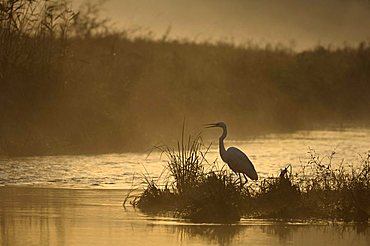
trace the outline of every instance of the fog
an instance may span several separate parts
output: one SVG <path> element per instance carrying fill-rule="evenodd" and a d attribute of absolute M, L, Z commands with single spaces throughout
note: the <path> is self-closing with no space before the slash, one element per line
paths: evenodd
<path fill-rule="evenodd" d="M 194 132 L 201 131 L 203 123 L 225 121 L 233 129 L 229 135 L 230 139 L 245 139 L 253 136 L 275 132 L 292 131 L 332 125 L 365 124 L 369 122 L 370 99 L 368 95 L 370 88 L 370 42 L 368 38 L 369 3 L 364 1 L 217 1 L 108 1 L 104 6 L 87 11 L 74 2 L 74 12 L 62 1 L 33 1 L 19 0 L 15 2 L 1 2 L 0 13 L 0 155 L 33 155 L 103 153 L 146 150 L 151 146 L 176 140 L 180 134 L 183 121 Z M 100 20 L 108 16 L 115 27 Z M 243 46 L 234 45 L 249 41 Z M 137 29 L 135 34 L 127 31 Z M 277 45 L 280 41 L 287 46 Z"/>
<path fill-rule="evenodd" d="M 152 31 L 157 37 L 163 35 L 170 26 L 171 30 L 169 37 L 180 39 L 184 38 L 197 41 L 212 40 L 227 40 L 242 44 L 248 42 L 252 42 L 260 45 L 281 43 L 288 46 L 293 46 L 297 50 L 307 49 L 320 44 L 329 44 L 337 46 L 355 44 L 370 38 L 370 1 L 366 0 L 304 0 L 300 1 L 294 0 L 283 0 L 279 1 L 263 0 L 254 1 L 242 0 L 227 1 L 223 0 L 139 0 L 108 0 L 105 5 L 105 15 L 110 18 L 117 28 L 141 28 L 142 32 Z M 82 0 L 74 0 L 76 7 Z"/>

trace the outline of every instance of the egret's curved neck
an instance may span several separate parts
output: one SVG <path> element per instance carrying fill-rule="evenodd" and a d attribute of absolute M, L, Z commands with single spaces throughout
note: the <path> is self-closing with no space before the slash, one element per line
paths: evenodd
<path fill-rule="evenodd" d="M 225 156 L 226 152 L 226 151 L 223 140 L 225 139 L 227 135 L 227 131 L 226 127 L 222 127 L 223 130 L 223 134 L 220 136 L 219 141 L 219 147 L 220 155 L 223 161 L 227 161 L 225 160 L 226 154 Z"/>

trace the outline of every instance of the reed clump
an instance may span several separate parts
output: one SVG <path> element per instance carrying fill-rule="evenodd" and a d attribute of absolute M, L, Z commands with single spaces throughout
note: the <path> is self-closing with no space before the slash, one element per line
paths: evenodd
<path fill-rule="evenodd" d="M 197 222 L 208 222 L 231 223 L 239 221 L 242 217 L 253 218 L 298 219 L 325 219 L 345 221 L 367 222 L 370 211 L 370 183 L 369 179 L 370 163 L 370 153 L 361 159 L 361 164 L 348 170 L 344 168 L 343 161 L 339 165 L 331 163 L 336 152 L 322 158 L 311 149 L 309 153 L 309 161 L 305 163 L 298 173 L 293 173 L 292 164 L 282 169 L 278 177 L 266 177 L 257 182 L 252 182 L 242 185 L 238 179 L 225 168 L 216 168 L 216 162 L 208 163 L 205 158 L 209 148 L 203 147 L 200 135 L 193 139 L 189 137 L 186 144 L 184 144 L 184 137 L 178 142 L 176 152 L 168 147 L 162 148 L 168 158 L 167 168 L 169 175 L 161 189 L 160 182 L 146 178 L 147 187 L 133 204 L 145 212 L 168 213 Z"/>
<path fill-rule="evenodd" d="M 296 184 L 294 182 L 292 175 L 292 168 L 290 164 L 288 167 L 281 169 L 279 177 L 269 177 L 264 179 L 255 186 L 253 195 L 251 199 L 253 205 L 250 210 L 245 210 L 249 215 L 252 210 L 257 217 L 266 218 L 291 218 L 298 217 L 299 210 L 301 199 L 300 201 L 301 196 L 300 187 Z"/>
<path fill-rule="evenodd" d="M 198 222 L 233 222 L 240 219 L 241 213 L 239 206 L 242 198 L 241 187 L 226 170 L 213 170 L 213 164 L 207 162 L 205 157 L 208 151 L 210 146 L 205 147 L 199 134 L 194 139 L 189 136 L 186 140 L 183 133 L 181 140 L 177 142 L 177 149 L 172 149 L 167 146 L 157 147 L 168 157 L 168 162 L 166 167 L 168 175 L 163 189 L 151 179 L 145 178 L 147 187 L 134 204 L 144 211 L 163 213 L 172 212 L 172 214 Z"/>
<path fill-rule="evenodd" d="M 366 156 L 362 156 L 359 165 L 355 168 L 345 169 L 343 162 L 336 164 L 331 163 L 336 152 L 333 151 L 330 155 L 320 158 L 320 155 L 312 150 L 309 152 L 311 157 L 302 173 L 304 174 L 300 178 L 300 188 L 303 193 L 305 202 L 309 204 L 324 217 L 337 219 L 341 219 L 345 221 L 367 221 L 370 213 L 370 182 L 369 178 L 370 172 L 370 153 L 367 153 Z"/>

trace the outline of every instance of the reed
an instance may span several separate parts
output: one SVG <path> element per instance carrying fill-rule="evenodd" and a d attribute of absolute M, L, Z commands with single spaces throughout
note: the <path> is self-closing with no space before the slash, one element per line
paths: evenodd
<path fill-rule="evenodd" d="M 240 219 L 239 201 L 243 192 L 242 188 L 229 172 L 223 169 L 219 170 L 215 170 L 214 163 L 209 163 L 206 159 L 210 146 L 205 146 L 199 134 L 193 138 L 189 135 L 186 139 L 183 126 L 181 140 L 177 142 L 176 148 L 172 148 L 168 146 L 156 147 L 165 154 L 168 159 L 168 163 L 165 169 L 168 173 L 166 180 L 154 182 L 152 178 L 144 177 L 147 187 L 144 191 L 134 203 L 134 205 L 145 211 L 164 213 L 171 212 L 177 216 L 189 219 L 193 221 L 222 222 L 232 222 Z M 165 184 L 164 188 L 160 188 L 160 183 Z"/>
<path fill-rule="evenodd" d="M 309 153 L 310 159 L 297 173 L 293 173 L 293 165 L 289 165 L 281 170 L 278 177 L 267 177 L 257 182 L 251 182 L 243 186 L 234 174 L 230 174 L 226 168 L 215 168 L 216 163 L 208 163 L 205 158 L 210 146 L 204 147 L 199 136 L 193 139 L 189 138 L 185 144 L 183 131 L 182 140 L 178 142 L 176 151 L 167 146 L 159 148 L 167 154 L 168 162 L 166 169 L 169 173 L 168 180 L 155 182 L 146 176 L 147 187 L 139 197 L 134 201 L 134 205 L 146 212 L 168 214 L 188 219 L 194 222 L 204 222 L 233 223 L 239 221 L 241 217 L 254 218 L 301 219 L 325 219 L 345 221 L 367 222 L 370 209 L 370 183 L 369 178 L 370 172 L 370 153 L 363 157 L 357 168 L 345 169 L 343 163 L 332 163 L 334 152 L 327 156 L 321 157 L 311 149 Z M 166 183 L 162 189 L 161 184 Z"/>
<path fill-rule="evenodd" d="M 157 149 L 166 155 L 168 160 L 167 167 L 171 177 L 174 181 L 175 190 L 181 195 L 190 190 L 197 187 L 201 181 L 204 177 L 204 169 L 203 162 L 206 161 L 205 157 L 209 149 L 202 150 L 203 144 L 201 137 L 199 134 L 193 138 L 189 135 L 187 139 L 185 139 L 185 126 L 183 125 L 181 137 L 181 140 L 177 142 L 177 146 L 175 150 L 167 146 L 158 146 Z"/>
<path fill-rule="evenodd" d="M 164 142 L 178 137 L 168 129 L 180 122 L 185 114 L 194 121 L 204 122 L 222 115 L 225 120 L 240 127 L 235 135 L 245 139 L 247 133 L 252 135 L 282 131 L 290 131 L 320 126 L 365 123 L 369 123 L 369 112 L 370 98 L 366 92 L 370 90 L 370 46 L 367 41 L 352 47 L 331 47 L 319 46 L 315 49 L 298 52 L 282 47 L 260 47 L 248 44 L 240 46 L 226 42 L 201 43 L 190 40 L 169 40 L 166 33 L 160 40 L 147 34 L 143 31 L 118 30 L 111 26 L 109 21 L 101 15 L 99 4 L 89 1 L 79 9 L 72 10 L 67 0 L 47 0 L 0 0 L 0 147 L 2 154 L 16 156 L 27 155 L 82 154 L 135 151 L 145 151 L 160 139 Z"/>

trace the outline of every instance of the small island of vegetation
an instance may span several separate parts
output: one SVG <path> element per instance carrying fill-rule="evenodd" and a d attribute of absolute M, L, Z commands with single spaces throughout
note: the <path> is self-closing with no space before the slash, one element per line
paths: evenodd
<path fill-rule="evenodd" d="M 139 207 L 144 213 L 167 215 L 188 219 L 195 222 L 236 223 L 242 218 L 284 219 L 289 220 L 295 219 L 304 220 L 316 219 L 320 220 L 351 221 L 367 223 L 370 211 L 370 152 L 362 157 L 362 161 L 357 166 L 350 169 L 344 167 L 343 163 L 331 163 L 335 152 L 328 156 L 322 157 L 310 148 L 310 160 L 300 168 L 299 172 L 293 173 L 294 165 L 290 165 L 280 171 L 280 175 L 276 177 L 265 177 L 257 181 L 250 181 L 245 185 L 241 184 L 236 175 L 230 172 L 226 166 L 219 168 L 216 162 L 208 163 L 206 157 L 209 147 L 202 145 L 202 139 L 199 135 L 193 139 L 182 137 L 175 150 L 166 146 L 159 149 L 167 155 L 168 163 L 164 170 L 169 174 L 165 180 L 153 180 L 148 175 L 144 176 L 147 186 L 143 192 L 132 200 L 132 205 Z"/>

